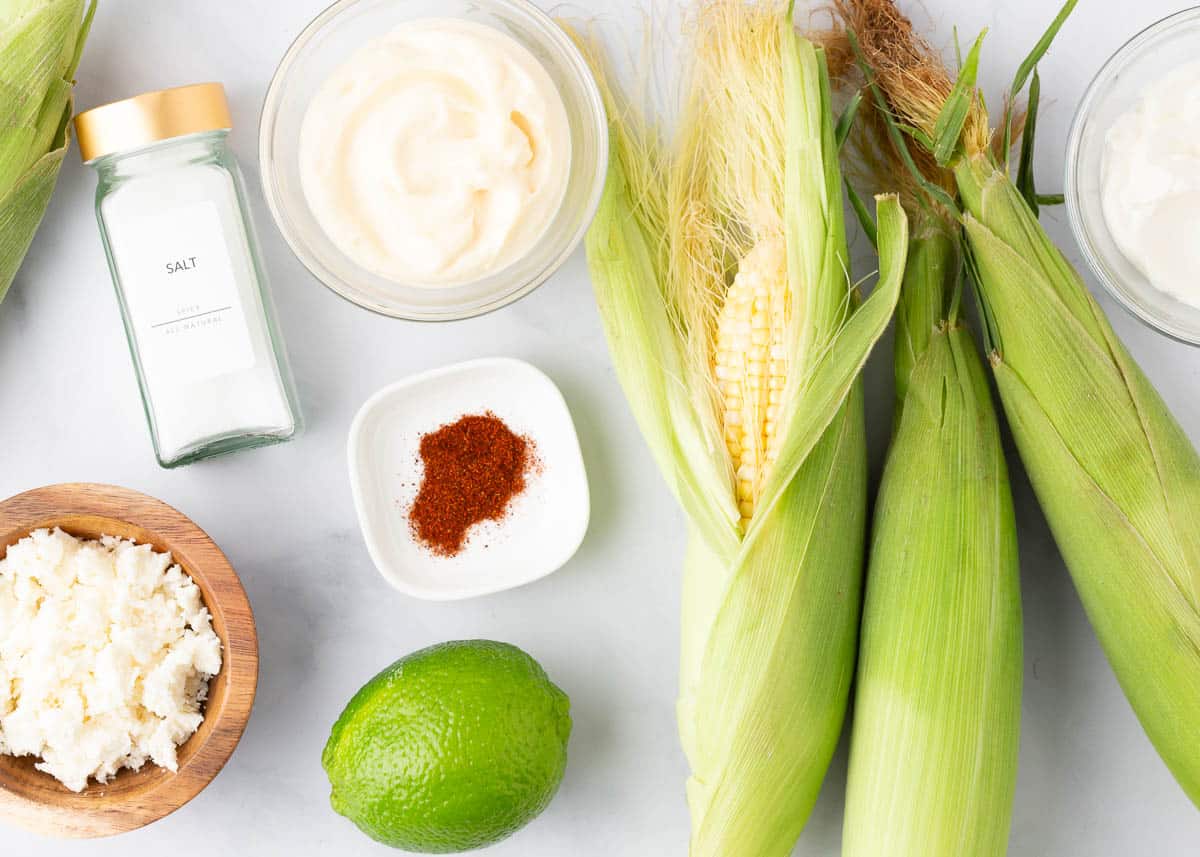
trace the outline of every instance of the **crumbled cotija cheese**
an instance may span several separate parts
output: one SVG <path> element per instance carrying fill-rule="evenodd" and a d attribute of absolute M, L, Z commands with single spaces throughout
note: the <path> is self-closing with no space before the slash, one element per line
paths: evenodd
<path fill-rule="evenodd" d="M 41 756 L 37 768 L 52 775 L 73 791 L 82 791 L 90 776 L 103 783 L 123 768 L 139 769 L 147 760 L 172 771 L 177 770 L 176 747 L 194 733 L 202 721 L 209 679 L 221 669 L 221 646 L 197 585 L 167 554 L 121 539 L 81 540 L 61 531 L 42 529 L 12 545 L 0 565 L 0 754 Z"/>

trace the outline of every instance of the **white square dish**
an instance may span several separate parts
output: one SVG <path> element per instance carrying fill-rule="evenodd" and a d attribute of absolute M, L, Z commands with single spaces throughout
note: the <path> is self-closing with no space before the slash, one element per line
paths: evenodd
<path fill-rule="evenodd" d="M 546 375 L 528 363 L 510 358 L 491 358 L 461 363 L 417 375 L 380 389 L 360 409 L 351 426 L 348 444 L 350 480 L 359 521 L 371 559 L 386 580 L 407 595 L 430 600 L 453 600 L 494 593 L 533 582 L 557 570 L 572 557 L 584 539 L 591 511 L 586 473 L 573 421 L 560 391 Z M 424 473 L 418 450 L 421 437 L 464 416 L 494 413 L 516 433 L 532 440 L 538 465 L 528 474 L 525 491 L 513 498 L 504 519 L 474 525 L 461 552 L 451 557 L 439 556 L 415 539 L 408 516 Z"/>

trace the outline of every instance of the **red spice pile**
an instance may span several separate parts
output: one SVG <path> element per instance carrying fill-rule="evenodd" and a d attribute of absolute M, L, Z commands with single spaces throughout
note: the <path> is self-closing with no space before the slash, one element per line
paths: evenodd
<path fill-rule="evenodd" d="M 425 469 L 417 497 L 408 515 L 414 536 L 435 554 L 449 557 L 462 552 L 470 527 L 483 521 L 504 519 L 511 501 L 525 489 L 527 473 L 534 458 L 532 441 L 513 432 L 496 414 L 489 412 L 480 415 L 467 415 L 421 437 L 418 453 Z"/>

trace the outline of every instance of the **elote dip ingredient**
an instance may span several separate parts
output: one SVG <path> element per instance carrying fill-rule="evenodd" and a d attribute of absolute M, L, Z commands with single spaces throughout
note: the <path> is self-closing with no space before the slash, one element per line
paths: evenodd
<path fill-rule="evenodd" d="M 323 84 L 310 103 L 302 126 L 299 157 L 303 191 L 314 216 L 333 244 L 361 267 L 404 286 L 452 286 L 481 279 L 518 261 L 544 234 L 557 213 L 566 190 L 571 161 L 570 129 L 564 103 L 547 71 L 527 48 L 510 36 L 484 24 L 449 18 L 427 18 L 407 22 L 361 48 Z"/>
<path fill-rule="evenodd" d="M 419 493 L 408 513 L 414 535 L 435 554 L 450 557 L 462 552 L 473 526 L 482 522 L 502 520 L 507 515 L 512 500 L 525 490 L 527 476 L 534 461 L 533 443 L 528 438 L 515 434 L 500 418 L 490 413 L 467 415 L 421 437 L 419 448 L 423 472 Z"/>
<path fill-rule="evenodd" d="M 966 234 L 986 325 L 990 363 L 1020 455 L 1098 638 L 1121 685 L 1148 736 L 1188 796 L 1200 804 L 1200 643 L 1200 455 L 1118 337 L 1087 287 L 1037 221 L 1038 196 L 1029 170 L 1032 136 L 1024 133 L 1017 182 L 1011 181 L 1006 157 L 992 148 L 987 113 L 970 77 L 953 83 L 939 58 L 914 40 L 910 25 L 891 0 L 862 0 L 873 7 L 877 29 L 859 31 L 862 51 L 900 125 L 917 130 L 920 144 L 942 153 L 955 178 L 956 204 Z M 1021 67 L 1011 91 L 1014 97 L 1030 84 L 1029 117 L 1036 118 L 1039 84 L 1035 66 L 1076 2 L 1070 0 Z M 978 41 L 962 65 L 969 70 L 978 62 Z M 1008 139 L 1012 116 L 1007 114 L 999 133 Z"/>
<path fill-rule="evenodd" d="M 73 81 L 96 4 L 82 0 L 20 0 L 0 3 L 0 80 L 3 84 L 4 119 L 0 125 L 0 243 L 0 301 L 5 296 L 32 241 L 56 184 L 58 174 L 69 144 L 69 120 L 73 111 Z"/>
<path fill-rule="evenodd" d="M 1138 103 L 1116 120 L 1106 135 L 1101 178 L 1101 199 L 1105 221 L 1117 246 L 1156 288 L 1191 306 L 1200 308 L 1200 171 L 1200 62 L 1191 62 L 1176 69 L 1146 90 Z"/>
<path fill-rule="evenodd" d="M 782 857 L 790 853 L 810 813 L 841 731 L 855 660 L 866 512 L 865 429 L 858 373 L 891 316 L 899 290 L 907 239 L 906 218 L 894 196 L 878 199 L 881 280 L 861 306 L 848 272 L 841 177 L 824 52 L 794 31 L 790 3 L 716 0 L 696 5 L 688 26 L 682 118 L 669 147 L 607 81 L 599 45 L 586 45 L 606 96 L 613 145 L 606 190 L 586 241 L 589 265 L 616 372 L 651 451 L 688 518 L 689 540 L 684 573 L 679 731 L 691 771 L 686 790 L 692 818 L 690 857 Z"/>
<path fill-rule="evenodd" d="M 486 640 L 445 642 L 407 655 L 380 672 L 355 694 L 334 724 L 320 760 L 330 782 L 330 805 L 374 840 L 409 853 L 458 853 L 483 848 L 505 839 L 537 817 L 550 804 L 564 776 L 571 729 L 570 700 L 530 655 L 513 645 Z"/>
<path fill-rule="evenodd" d="M 35 531 L 10 547 L 0 563 L 0 754 L 41 757 L 36 766 L 78 793 L 90 778 L 104 784 L 122 768 L 139 769 L 148 761 L 172 771 L 177 770 L 176 750 L 201 724 L 209 679 L 221 670 L 222 652 L 199 588 L 168 554 L 121 539 L 82 540 L 58 529 Z"/>
<path fill-rule="evenodd" d="M 896 378 L 904 399 L 875 508 L 860 644 L 841 857 L 1005 857 L 1017 778 L 1022 670 L 1021 612 L 1015 519 L 998 426 L 985 370 L 970 332 L 957 317 L 953 291 L 960 273 L 954 233 L 934 230 L 913 240 L 897 324 L 897 347 L 911 350 L 916 359 L 908 379 Z M 935 316 L 913 311 L 909 302 L 927 301 Z"/>
<path fill-rule="evenodd" d="M 81 157 L 96 169 L 98 179 L 96 212 L 157 459 L 163 467 L 176 467 L 214 455 L 290 440 L 300 427 L 282 339 L 273 318 L 273 308 L 240 172 L 228 140 L 233 123 L 223 85 L 211 82 L 145 93 L 85 111 L 75 119 Z"/>
<path fill-rule="evenodd" d="M 966 275 L 961 232 L 950 211 L 921 199 L 919 186 L 906 176 L 903 159 L 870 95 L 865 94 L 852 139 L 860 173 L 877 181 L 900 181 L 913 229 L 895 323 L 896 425 L 875 507 L 861 631 L 841 857 L 1004 857 L 1007 852 L 1017 773 L 1022 671 L 1022 629 L 1016 525 L 1000 432 L 984 365 L 961 311 Z M 952 176 L 918 151 L 910 153 L 928 181 L 953 188 Z M 855 0 L 841 0 L 839 9 L 852 25 L 861 9 Z"/>

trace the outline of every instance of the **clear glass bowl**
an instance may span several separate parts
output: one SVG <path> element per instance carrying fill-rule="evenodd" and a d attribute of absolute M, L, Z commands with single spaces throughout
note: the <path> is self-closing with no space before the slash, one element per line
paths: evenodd
<path fill-rule="evenodd" d="M 1139 102 L 1145 90 L 1179 66 L 1194 61 L 1200 54 L 1200 6 L 1167 17 L 1139 33 L 1116 52 L 1100 70 L 1083 97 L 1071 128 L 1066 157 L 1065 197 L 1071 226 L 1088 262 L 1109 292 L 1135 316 L 1167 335 L 1189 344 L 1200 344 L 1200 311 L 1157 289 L 1138 268 L 1123 255 L 1110 232 L 1102 210 L 1101 175 L 1106 134 L 1115 120 Z"/>
<path fill-rule="evenodd" d="M 393 317 L 430 321 L 468 318 L 500 308 L 528 294 L 547 279 L 577 247 L 596 210 L 603 187 L 608 157 L 607 121 L 597 84 L 577 47 L 552 19 L 526 0 L 340 0 L 311 21 L 285 54 L 268 89 L 260 125 L 260 156 L 265 196 L 279 229 L 301 262 L 330 289 L 360 306 Z M 494 27 L 521 42 L 545 66 L 565 103 L 572 136 L 572 165 L 563 204 L 543 237 L 526 256 L 504 269 L 479 281 L 457 286 L 426 288 L 398 284 L 358 266 L 330 241 L 310 211 L 300 182 L 298 152 L 301 125 L 310 100 L 325 80 L 361 46 L 405 21 L 430 17 L 463 18 Z"/>

